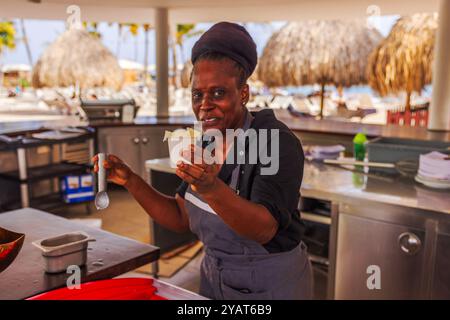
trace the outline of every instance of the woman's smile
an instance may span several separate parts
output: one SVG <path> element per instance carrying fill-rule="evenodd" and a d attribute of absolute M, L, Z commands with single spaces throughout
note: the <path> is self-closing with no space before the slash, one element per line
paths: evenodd
<path fill-rule="evenodd" d="M 222 119 L 218 117 L 209 116 L 202 119 L 202 126 L 204 130 L 209 129 L 220 129 L 221 127 L 221 121 Z"/>

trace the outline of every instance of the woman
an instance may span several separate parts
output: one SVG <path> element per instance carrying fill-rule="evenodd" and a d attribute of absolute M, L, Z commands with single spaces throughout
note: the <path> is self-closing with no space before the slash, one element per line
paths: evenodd
<path fill-rule="evenodd" d="M 302 177 L 304 156 L 300 143 L 293 133 L 282 123 L 275 118 L 272 109 L 249 113 L 245 106 L 249 98 L 249 87 L 246 82 L 254 70 L 257 62 L 256 45 L 245 29 L 237 24 L 222 22 L 213 26 L 197 41 L 192 50 L 193 69 L 191 78 L 192 92 L 192 107 L 197 119 L 202 121 L 204 132 L 214 128 L 225 134 L 226 129 L 277 130 L 279 147 L 273 154 L 279 153 L 278 172 L 266 176 L 262 172 L 268 165 L 257 159 L 256 163 L 218 163 L 208 164 L 199 157 L 193 146 L 182 154 L 194 164 L 178 162 L 176 173 L 183 181 L 174 197 L 168 197 L 157 192 L 115 156 L 110 155 L 104 165 L 109 171 L 109 180 L 125 187 L 156 222 L 172 230 L 182 232 L 191 229 L 205 245 L 205 256 L 201 266 L 201 277 L 200 294 L 213 299 L 310 299 L 312 294 L 311 268 L 305 246 L 301 241 L 302 226 L 297 208 Z M 236 139 L 227 139 L 223 146 L 222 159 L 226 158 L 231 147 L 237 148 Z M 246 155 L 250 156 L 248 143 L 244 148 Z M 267 148 L 272 147 L 272 143 L 267 141 Z M 94 170 L 98 170 L 97 162 Z"/>

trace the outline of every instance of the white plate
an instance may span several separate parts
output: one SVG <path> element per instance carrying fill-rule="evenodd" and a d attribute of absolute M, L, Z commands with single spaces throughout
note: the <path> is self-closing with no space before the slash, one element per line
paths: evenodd
<path fill-rule="evenodd" d="M 450 182 L 444 182 L 432 181 L 424 179 L 417 175 L 416 174 L 415 179 L 416 181 L 425 185 L 426 186 L 433 188 L 444 189 L 450 189 Z"/>
<path fill-rule="evenodd" d="M 445 184 L 450 184 L 450 180 L 449 179 L 435 178 L 431 176 L 424 175 L 419 172 L 418 171 L 417 175 L 419 179 L 424 181 L 435 182 Z"/>

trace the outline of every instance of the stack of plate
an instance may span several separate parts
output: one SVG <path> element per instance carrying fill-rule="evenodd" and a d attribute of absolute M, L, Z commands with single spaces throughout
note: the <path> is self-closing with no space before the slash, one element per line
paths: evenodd
<path fill-rule="evenodd" d="M 417 174 L 415 180 L 429 187 L 434 188 L 445 189 L 450 188 L 450 155 L 438 152 L 432 152 L 424 155 L 420 155 L 419 165 L 419 169 Z"/>
<path fill-rule="evenodd" d="M 331 146 L 314 146 L 310 148 L 310 155 L 313 159 L 318 160 L 331 159 L 335 159 L 339 158 L 341 152 L 345 151 L 345 147 L 341 145 L 333 145 Z"/>

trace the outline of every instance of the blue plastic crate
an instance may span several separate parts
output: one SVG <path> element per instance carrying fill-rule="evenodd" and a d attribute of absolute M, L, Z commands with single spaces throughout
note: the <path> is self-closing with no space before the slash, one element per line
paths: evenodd
<path fill-rule="evenodd" d="M 94 177 L 90 174 L 85 174 L 83 175 L 71 175 L 65 176 L 61 178 L 61 189 L 63 200 L 67 203 L 76 203 L 94 200 Z"/>

